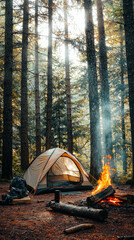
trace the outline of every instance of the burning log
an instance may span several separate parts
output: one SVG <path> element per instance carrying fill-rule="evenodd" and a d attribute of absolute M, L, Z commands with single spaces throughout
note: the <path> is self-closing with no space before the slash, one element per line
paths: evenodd
<path fill-rule="evenodd" d="M 49 203 L 49 207 L 53 209 L 55 211 L 56 211 L 67 214 L 75 216 L 77 216 L 85 218 L 89 218 L 100 221 L 104 221 L 108 214 L 106 210 L 102 209 L 89 208 L 85 207 L 79 207 L 72 205 L 67 204 L 60 202 L 58 203 L 54 201 L 50 201 Z"/>
<path fill-rule="evenodd" d="M 95 226 L 92 224 L 84 223 L 86 224 L 80 224 L 76 226 L 74 226 L 64 230 L 65 233 L 68 234 L 74 233 L 81 230 L 93 228 Z"/>
<path fill-rule="evenodd" d="M 113 185 L 110 185 L 106 188 L 105 188 L 99 192 L 90 196 L 87 198 L 87 202 L 88 206 L 91 206 L 110 196 L 114 194 L 115 192 L 115 191 L 112 186 Z"/>

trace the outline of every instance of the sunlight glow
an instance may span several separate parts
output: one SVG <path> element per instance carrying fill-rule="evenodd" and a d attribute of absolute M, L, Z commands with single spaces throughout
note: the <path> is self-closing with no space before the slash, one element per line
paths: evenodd
<path fill-rule="evenodd" d="M 77 38 L 78 39 L 80 40 L 82 45 L 83 38 L 85 35 L 85 16 L 84 7 L 80 7 L 80 6 L 76 4 L 72 5 L 71 1 L 68 1 L 69 6 L 68 9 L 68 25 L 69 39 L 75 42 Z M 53 45 L 56 46 L 58 57 L 63 61 L 65 57 L 64 35 L 64 15 L 63 6 L 61 6 L 57 8 L 57 9 L 53 14 Z M 44 47 L 47 48 L 48 46 L 48 21 L 44 21 L 39 24 L 39 33 L 40 37 L 39 39 L 39 43 L 42 48 Z M 73 47 L 73 43 L 69 43 L 69 56 L 70 62 L 71 62 L 77 65 L 80 61 L 80 52 L 76 46 L 74 45 Z M 95 24 L 97 23 L 97 19 L 96 8 L 94 5 L 93 10 L 93 20 Z"/>

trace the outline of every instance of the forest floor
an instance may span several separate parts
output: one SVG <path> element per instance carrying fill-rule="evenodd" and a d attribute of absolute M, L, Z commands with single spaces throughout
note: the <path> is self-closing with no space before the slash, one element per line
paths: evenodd
<path fill-rule="evenodd" d="M 54 193 L 48 193 L 50 194 L 36 195 L 29 194 L 30 198 L 32 199 L 32 203 L 26 204 L 0 205 L 0 240 L 45 240 L 49 239 L 56 240 L 74 240 L 78 239 L 87 240 L 104 240 L 127 239 L 134 239 L 134 224 L 134 203 L 124 203 L 119 206 L 109 206 L 107 210 L 108 210 L 108 216 L 104 222 L 93 221 L 93 220 L 84 218 L 66 215 L 61 213 L 55 212 L 46 206 L 49 202 L 49 201 L 54 199 Z M 89 195 L 89 191 L 80 191 L 76 192 L 62 193 L 61 200 L 62 202 L 77 205 L 81 200 L 85 201 Z M 82 230 L 78 232 L 66 235 L 64 232 L 65 229 L 83 223 L 90 223 L 94 224 L 94 228 Z M 116 191 L 119 191 L 123 193 L 134 194 L 134 188 L 128 185 L 120 185 L 115 187 Z M 0 195 L 7 193 L 9 189 L 9 183 L 5 182 L 0 182 Z M 126 238 L 120 238 L 122 237 L 128 237 Z"/>

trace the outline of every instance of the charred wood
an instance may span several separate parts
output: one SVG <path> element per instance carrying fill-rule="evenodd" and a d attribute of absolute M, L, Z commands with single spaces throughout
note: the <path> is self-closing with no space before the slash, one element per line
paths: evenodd
<path fill-rule="evenodd" d="M 87 204 L 88 206 L 92 206 L 97 203 L 106 198 L 114 194 L 115 192 L 115 191 L 112 186 L 111 184 L 110 186 L 109 186 L 101 191 L 95 194 L 88 197 L 87 200 Z"/>

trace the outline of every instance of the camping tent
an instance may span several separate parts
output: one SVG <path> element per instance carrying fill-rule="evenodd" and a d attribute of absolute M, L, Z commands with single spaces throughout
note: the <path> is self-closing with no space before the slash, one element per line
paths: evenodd
<path fill-rule="evenodd" d="M 24 179 L 26 180 L 27 185 L 31 187 L 35 192 L 37 194 L 45 192 L 51 192 L 55 190 L 55 189 L 59 189 L 62 191 L 67 191 L 79 189 L 92 189 L 92 187 L 88 179 L 88 176 L 81 164 L 74 156 L 67 151 L 63 149 L 57 148 L 53 148 L 55 149 L 51 149 L 44 152 L 40 155 L 34 160 L 31 163 L 26 171 L 24 175 Z"/>

